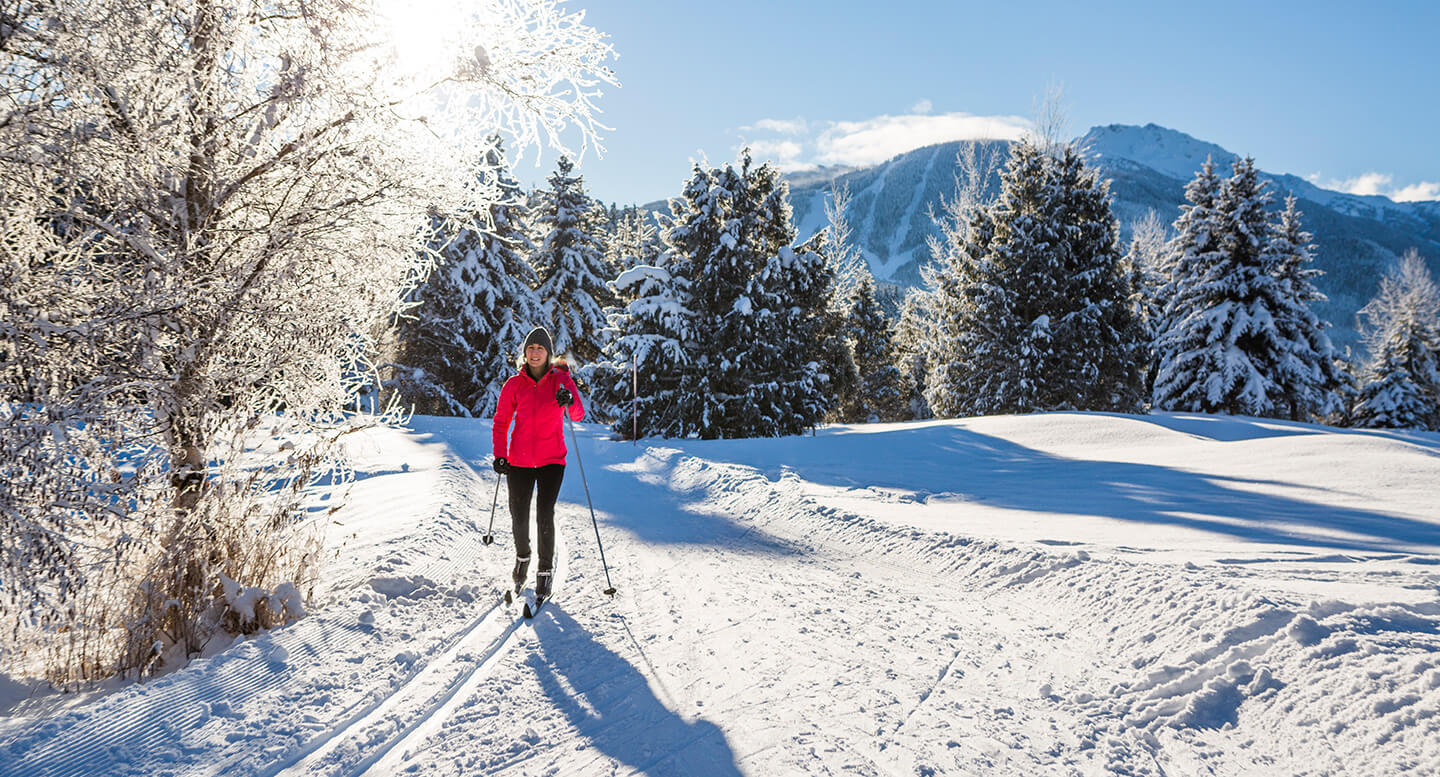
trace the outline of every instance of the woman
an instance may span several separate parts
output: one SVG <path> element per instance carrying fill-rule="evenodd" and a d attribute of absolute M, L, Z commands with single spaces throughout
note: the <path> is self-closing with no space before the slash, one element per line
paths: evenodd
<path fill-rule="evenodd" d="M 537 327 L 525 338 L 517 374 L 508 379 L 502 389 L 493 426 L 494 470 L 507 477 L 516 557 L 513 578 L 517 594 L 523 589 L 531 556 L 529 510 L 532 493 L 537 493 L 536 516 L 539 561 L 536 576 L 535 591 L 537 600 L 544 600 L 550 594 L 553 571 L 554 537 L 554 507 L 563 479 L 567 451 L 564 441 L 562 414 L 568 409 L 571 420 L 580 421 L 584 414 L 578 390 L 564 361 L 551 361 L 552 340 L 545 328 Z"/>

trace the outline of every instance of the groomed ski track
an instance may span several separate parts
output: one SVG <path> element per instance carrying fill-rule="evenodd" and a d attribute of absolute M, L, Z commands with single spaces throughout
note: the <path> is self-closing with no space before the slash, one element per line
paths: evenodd
<path fill-rule="evenodd" d="M 508 521 L 502 504 L 493 547 L 479 544 L 494 488 L 487 423 L 417 418 L 414 434 L 380 433 L 362 459 L 350 522 L 331 539 L 344 555 L 317 611 L 293 626 L 245 640 L 175 673 L 66 711 L 22 706 L 0 721 L 0 774 L 353 775 L 731 775 L 1122 774 L 1179 775 L 1423 773 L 1440 762 L 1440 523 L 1406 482 L 1440 475 L 1440 436 L 1320 434 L 1319 428 L 1228 419 L 1212 428 L 1186 421 L 1062 414 L 1046 421 L 1066 443 L 1142 444 L 1137 460 L 1096 466 L 1071 450 L 1040 452 L 1035 418 L 823 430 L 818 440 L 615 444 L 597 427 L 583 427 L 580 443 L 618 596 L 608 600 L 577 466 L 568 469 L 559 509 L 557 595 L 528 623 L 498 601 L 510 564 Z M 1216 460 L 1271 461 L 1281 445 L 1307 463 L 1351 469 L 1368 454 L 1395 477 L 1382 500 L 1320 471 L 1315 486 L 1277 464 L 1246 479 L 1155 462 L 1172 449 L 1177 462 L 1214 449 Z M 1069 515 L 1114 515 L 1144 527 L 1133 542 L 1101 542 L 1064 522 Z M 991 538 L 1035 513 L 1051 533 L 1029 542 Z M 1191 530 L 1225 534 L 1214 553 L 1177 552 Z"/>

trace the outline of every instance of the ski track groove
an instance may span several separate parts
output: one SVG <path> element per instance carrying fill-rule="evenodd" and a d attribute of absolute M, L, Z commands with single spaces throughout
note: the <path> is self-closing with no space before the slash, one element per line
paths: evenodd
<path fill-rule="evenodd" d="M 362 732 L 366 726 L 383 718 L 385 714 L 406 701 L 422 681 L 448 668 L 459 660 L 463 648 L 469 644 L 473 635 L 509 608 L 501 602 L 497 603 L 466 625 L 437 657 L 418 668 L 390 693 L 368 703 L 326 734 L 306 743 L 302 750 L 285 761 L 259 773 L 261 777 L 291 777 L 300 775 L 318 766 L 316 762 L 326 757 L 353 732 Z M 442 705 L 475 670 L 504 650 L 519 624 L 512 623 L 482 652 L 483 658 L 475 663 L 475 667 L 461 677 L 450 682 L 443 690 L 440 702 L 429 706 L 432 710 Z"/>
<path fill-rule="evenodd" d="M 492 608 L 491 613 L 513 611 L 514 619 L 505 629 L 481 654 L 482 658 L 474 662 L 472 667 L 450 683 L 442 694 L 425 707 L 401 732 L 346 772 L 349 777 L 383 777 L 400 771 L 410 752 L 421 753 L 425 748 L 412 746 L 421 745 L 442 729 L 443 725 L 468 698 L 482 682 L 492 676 L 494 669 L 525 630 L 533 634 L 534 618 L 526 619 L 523 614 L 526 598 L 522 595 L 510 606 L 502 602 Z M 569 570 L 567 546 L 562 533 L 557 529 L 554 550 L 555 565 L 553 580 L 565 580 Z M 458 642 L 451 652 L 450 664 L 460 655 Z M 552 588 L 552 598 L 560 591 Z M 296 774 L 276 777 L 300 777 Z"/>

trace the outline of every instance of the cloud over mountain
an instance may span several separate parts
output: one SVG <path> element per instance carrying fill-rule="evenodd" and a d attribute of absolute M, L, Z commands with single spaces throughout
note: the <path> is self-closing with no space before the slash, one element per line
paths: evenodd
<path fill-rule="evenodd" d="M 915 104 L 907 114 L 883 115 L 856 121 L 808 121 L 804 119 L 762 119 L 740 128 L 742 146 L 749 146 L 758 161 L 770 160 L 786 173 L 809 170 L 822 166 L 859 167 L 873 165 L 917 148 L 959 140 L 1015 140 L 1030 128 L 1029 120 L 1014 116 L 985 116 L 959 112 L 933 114 L 931 101 L 924 99 Z"/>

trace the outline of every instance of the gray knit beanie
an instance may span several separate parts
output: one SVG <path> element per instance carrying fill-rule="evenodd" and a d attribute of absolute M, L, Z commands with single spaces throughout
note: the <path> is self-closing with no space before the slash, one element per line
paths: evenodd
<path fill-rule="evenodd" d="M 545 348 L 548 357 L 554 357 L 553 341 L 550 335 L 543 327 L 537 326 L 528 334 L 521 349 L 522 358 L 526 348 L 533 344 L 538 344 Z"/>

